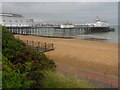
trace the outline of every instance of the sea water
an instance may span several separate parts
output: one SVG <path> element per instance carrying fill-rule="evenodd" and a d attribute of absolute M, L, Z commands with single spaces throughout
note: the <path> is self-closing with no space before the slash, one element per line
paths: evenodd
<path fill-rule="evenodd" d="M 118 26 L 110 26 L 110 27 L 115 29 L 115 31 L 107 32 L 103 32 L 91 33 L 93 32 L 89 33 L 80 35 L 76 35 L 75 38 L 76 39 L 90 40 L 93 40 L 107 42 L 118 43 L 120 36 L 119 38 L 120 32 L 118 29 Z"/>
<path fill-rule="evenodd" d="M 107 42 L 118 43 L 119 37 L 118 36 L 120 35 L 120 31 L 118 30 L 118 26 L 110 26 L 110 28 L 114 28 L 115 30 L 116 31 L 104 32 L 95 32 L 97 33 L 93 32 L 85 33 L 81 33 L 80 30 L 75 30 L 77 29 L 73 30 L 75 29 L 61 29 L 47 28 L 43 29 L 45 28 L 39 28 L 38 33 L 36 30 L 36 35 L 41 36 L 53 37 L 64 38 L 70 38 L 71 40 L 71 38 L 75 39 L 86 40 L 96 41 Z"/>

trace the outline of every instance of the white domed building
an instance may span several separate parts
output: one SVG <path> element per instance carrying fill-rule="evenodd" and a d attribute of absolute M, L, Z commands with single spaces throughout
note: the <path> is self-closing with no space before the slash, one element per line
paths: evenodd
<path fill-rule="evenodd" d="M 3 25 L 1 26 L 10 27 L 29 27 L 34 26 L 34 22 L 33 19 L 24 18 L 23 16 L 19 14 L 7 13 L 2 13 L 1 15 L 0 13 L 0 18 L 2 18 L 1 22 L 0 23 L 1 24 Z"/>
<path fill-rule="evenodd" d="M 93 24 L 92 22 L 86 24 L 87 26 L 92 27 L 109 27 L 108 23 L 105 21 L 100 21 L 99 17 L 97 16 L 96 20 Z"/>

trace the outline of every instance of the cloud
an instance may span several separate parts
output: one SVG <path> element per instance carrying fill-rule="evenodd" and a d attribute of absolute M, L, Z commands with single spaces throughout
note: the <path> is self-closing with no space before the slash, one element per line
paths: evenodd
<path fill-rule="evenodd" d="M 119 2 L 119 0 L 16 0 L 18 1 L 14 0 L 3 0 L 5 1 L 2 0 L 2 2 Z"/>
<path fill-rule="evenodd" d="M 3 5 L 3 12 L 10 12 L 22 14 L 24 16 L 29 18 L 33 18 L 39 21 L 42 20 L 42 21 L 55 22 L 61 22 L 69 20 L 67 21 L 72 21 L 74 23 L 85 23 L 91 21 L 93 21 L 96 16 L 100 16 L 101 19 L 109 21 L 112 24 L 117 23 L 118 4 L 114 2 L 82 2 L 78 3 L 72 2 L 60 2 L 62 3 L 54 2 L 48 2 L 50 3 L 42 2 L 37 3 L 35 2 L 4 2 Z"/>

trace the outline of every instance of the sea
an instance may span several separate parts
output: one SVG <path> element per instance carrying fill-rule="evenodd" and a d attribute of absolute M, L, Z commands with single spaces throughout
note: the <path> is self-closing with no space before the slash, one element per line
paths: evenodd
<path fill-rule="evenodd" d="M 93 32 L 81 33 L 81 30 L 77 29 L 62 29 L 48 28 L 39 28 L 37 31 L 36 29 L 34 33 L 33 31 L 33 35 L 41 36 L 45 37 L 62 38 L 74 39 L 83 40 L 95 41 L 102 42 L 107 42 L 116 43 L 120 43 L 118 42 L 120 37 L 119 38 L 120 32 L 118 28 L 118 26 L 110 26 L 110 28 L 114 28 L 115 30 L 116 31 L 102 32 Z"/>
<path fill-rule="evenodd" d="M 110 26 L 110 27 L 115 29 L 115 31 L 108 32 L 104 32 L 90 33 L 78 35 L 76 35 L 74 39 L 88 40 L 93 41 L 107 42 L 115 43 L 119 43 L 119 38 L 120 40 L 119 34 L 120 36 L 120 31 L 118 30 L 118 26 Z"/>
<path fill-rule="evenodd" d="M 93 32 L 85 33 L 80 33 L 79 29 L 77 32 L 77 30 L 73 30 L 65 29 L 67 30 L 61 29 L 46 28 L 45 30 L 42 30 L 42 28 L 39 28 L 38 33 L 36 30 L 36 35 L 41 36 L 59 38 L 65 38 L 72 39 L 85 40 L 94 41 L 105 42 L 118 43 L 120 36 L 119 38 L 120 32 L 118 29 L 118 26 L 110 26 L 110 28 L 114 28 L 115 30 L 116 31 L 102 32 L 95 32 L 97 33 Z"/>

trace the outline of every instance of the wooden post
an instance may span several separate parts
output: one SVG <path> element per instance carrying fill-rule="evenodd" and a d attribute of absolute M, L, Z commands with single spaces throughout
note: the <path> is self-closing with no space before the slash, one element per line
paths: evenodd
<path fill-rule="evenodd" d="M 46 49 L 46 42 L 45 44 L 45 51 Z"/>
<path fill-rule="evenodd" d="M 40 49 L 40 42 L 38 42 L 38 49 Z"/>
<path fill-rule="evenodd" d="M 28 44 L 28 39 L 27 41 L 27 46 Z"/>
<path fill-rule="evenodd" d="M 53 44 L 50 45 L 52 45 L 52 49 L 54 49 Z"/>
<path fill-rule="evenodd" d="M 39 47 L 35 47 L 37 48 L 37 51 L 39 51 Z"/>
<path fill-rule="evenodd" d="M 38 47 L 40 47 L 40 42 L 38 42 Z"/>
<path fill-rule="evenodd" d="M 32 46 L 34 46 L 34 41 L 32 41 Z"/>

